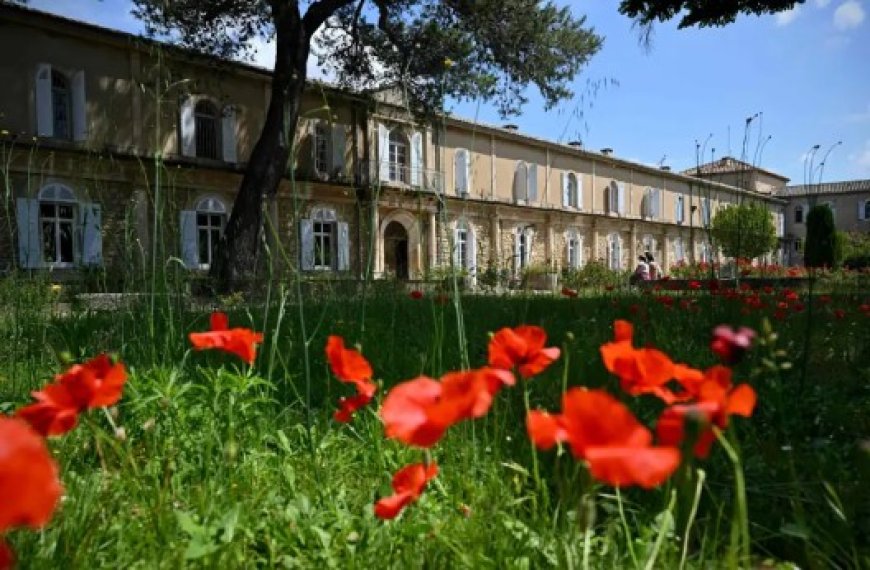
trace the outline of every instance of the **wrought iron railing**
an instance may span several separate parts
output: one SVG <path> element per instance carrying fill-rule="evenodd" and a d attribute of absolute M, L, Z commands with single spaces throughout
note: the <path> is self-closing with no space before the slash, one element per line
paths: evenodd
<path fill-rule="evenodd" d="M 444 173 L 438 170 L 419 167 L 415 168 L 403 164 L 392 162 L 368 161 L 359 161 L 357 169 L 357 182 L 362 185 L 381 185 L 407 189 L 411 189 L 440 194 L 444 192 Z"/>

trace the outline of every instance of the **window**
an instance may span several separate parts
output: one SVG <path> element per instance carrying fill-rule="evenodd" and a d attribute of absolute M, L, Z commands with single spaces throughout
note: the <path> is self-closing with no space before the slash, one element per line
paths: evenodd
<path fill-rule="evenodd" d="M 870 200 L 865 200 L 862 205 L 859 202 L 859 208 L 863 210 L 863 215 L 858 217 L 859 219 L 866 220 L 870 220 Z"/>
<path fill-rule="evenodd" d="M 328 126 L 321 122 L 315 126 L 313 145 L 314 145 L 314 165 L 317 172 L 324 175 L 329 173 L 329 152 L 330 138 L 326 127 Z"/>
<path fill-rule="evenodd" d="M 621 238 L 615 233 L 609 235 L 608 250 L 608 267 L 612 270 L 621 270 L 622 268 Z"/>
<path fill-rule="evenodd" d="M 468 251 L 468 230 L 464 228 L 458 228 L 456 232 L 456 266 L 467 269 L 469 260 Z"/>
<path fill-rule="evenodd" d="M 569 232 L 566 239 L 567 259 L 567 264 L 570 269 L 576 269 L 581 266 L 582 248 L 582 239 L 573 232 Z"/>
<path fill-rule="evenodd" d="M 675 219 L 676 223 L 681 224 L 684 222 L 685 216 L 685 203 L 683 195 L 679 195 L 676 199 L 675 212 Z"/>
<path fill-rule="evenodd" d="M 523 230 L 518 236 L 518 252 L 517 252 L 519 268 L 523 269 L 528 266 L 529 256 L 529 240 L 527 234 Z"/>
<path fill-rule="evenodd" d="M 215 105 L 210 102 L 205 100 L 201 100 L 196 104 L 194 113 L 196 156 L 200 158 L 219 159 L 218 129 L 219 114 Z"/>
<path fill-rule="evenodd" d="M 72 264 L 74 260 L 73 228 L 75 219 L 75 209 L 73 204 L 56 202 L 44 202 L 40 201 L 40 224 L 42 235 L 42 250 L 43 260 L 48 263 L 67 264 Z"/>
<path fill-rule="evenodd" d="M 72 139 L 71 116 L 71 94 L 70 83 L 67 77 L 56 70 L 52 70 L 51 75 L 51 93 L 53 132 L 53 136 L 57 138 Z"/>
<path fill-rule="evenodd" d="M 794 223 L 798 224 L 802 224 L 803 222 L 804 211 L 803 206 L 799 205 L 794 208 Z"/>
<path fill-rule="evenodd" d="M 315 221 L 313 224 L 314 240 L 314 269 L 327 270 L 332 268 L 333 260 L 333 234 L 334 224 L 330 222 L 319 222 Z"/>
<path fill-rule="evenodd" d="M 526 163 L 522 162 L 518 162 L 515 169 L 514 188 L 514 200 L 517 202 L 525 202 L 529 200 L 529 169 Z"/>
<path fill-rule="evenodd" d="M 222 202 L 214 198 L 207 198 L 198 203 L 196 209 L 197 260 L 200 269 L 209 269 L 216 258 L 217 248 L 226 223 L 226 209 Z"/>
<path fill-rule="evenodd" d="M 469 193 L 470 183 L 470 154 L 468 150 L 462 149 L 457 149 L 454 158 L 454 172 L 455 188 L 456 194 L 462 196 Z"/>
<path fill-rule="evenodd" d="M 701 221 L 703 226 L 709 226 L 711 222 L 711 203 L 710 198 L 703 198 L 701 202 Z"/>
<path fill-rule="evenodd" d="M 796 239 L 794 243 L 794 248 L 795 252 L 799 253 L 802 251 L 803 247 L 803 240 L 801 239 Z"/>
<path fill-rule="evenodd" d="M 649 252 L 655 256 L 657 248 L 657 241 L 651 234 L 645 234 L 642 240 L 643 253 Z"/>
<path fill-rule="evenodd" d="M 577 176 L 573 173 L 569 173 L 567 178 L 568 192 L 568 197 L 567 205 L 575 208 L 579 208 L 579 189 Z"/>
<path fill-rule="evenodd" d="M 833 201 L 829 201 L 824 203 L 824 205 L 828 207 L 830 210 L 832 214 L 832 216 L 835 222 L 836 222 L 836 210 L 835 205 Z"/>
<path fill-rule="evenodd" d="M 685 251 L 683 242 L 682 238 L 679 237 L 674 240 L 674 256 L 676 262 L 682 262 L 685 258 Z"/>
<path fill-rule="evenodd" d="M 389 152 L 388 156 L 389 170 L 389 180 L 393 182 L 409 183 L 408 154 L 408 139 L 397 129 L 390 132 L 389 139 Z"/>

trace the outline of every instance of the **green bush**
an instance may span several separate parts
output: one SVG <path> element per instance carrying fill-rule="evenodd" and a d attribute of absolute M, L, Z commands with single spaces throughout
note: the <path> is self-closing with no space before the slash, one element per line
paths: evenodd
<path fill-rule="evenodd" d="M 838 246 L 838 239 L 832 212 L 828 206 L 823 204 L 812 207 L 807 216 L 807 234 L 805 246 L 805 266 L 810 267 L 838 267 L 840 259 L 836 257 L 842 250 L 842 246 Z"/>

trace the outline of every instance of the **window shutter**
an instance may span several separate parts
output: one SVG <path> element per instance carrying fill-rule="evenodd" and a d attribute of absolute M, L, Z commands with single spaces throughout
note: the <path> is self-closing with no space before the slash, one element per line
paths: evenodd
<path fill-rule="evenodd" d="M 224 107 L 222 114 L 222 130 L 221 135 L 223 160 L 228 163 L 237 163 L 237 135 L 236 131 L 237 127 L 236 108 L 230 104 Z"/>
<path fill-rule="evenodd" d="M 625 215 L 625 188 L 623 184 L 619 184 L 617 188 L 617 212 L 621 215 Z"/>
<path fill-rule="evenodd" d="M 477 251 L 476 242 L 476 233 L 469 224 L 467 232 L 467 241 L 468 251 L 467 260 L 468 266 L 467 268 L 472 276 L 476 274 L 477 265 L 476 258 Z"/>
<path fill-rule="evenodd" d="M 337 271 L 349 271 L 350 267 L 349 262 L 349 253 L 350 249 L 349 244 L 349 228 L 347 222 L 336 222 L 338 236 L 337 241 Z"/>
<path fill-rule="evenodd" d="M 181 152 L 183 156 L 192 157 L 196 155 L 195 121 L 193 97 L 187 95 L 181 103 L 180 114 L 180 136 Z"/>
<path fill-rule="evenodd" d="M 16 202 L 16 215 L 18 230 L 18 241 L 19 263 L 22 268 L 32 269 L 40 267 L 42 263 L 41 254 L 41 239 L 39 225 L 39 204 L 37 199 L 18 198 Z"/>
<path fill-rule="evenodd" d="M 582 175 L 578 174 L 576 176 L 577 187 L 576 198 L 576 202 L 575 206 L 582 211 L 583 207 L 583 182 Z"/>
<path fill-rule="evenodd" d="M 37 121 L 37 132 L 38 136 L 47 137 L 52 137 L 54 133 L 52 102 L 52 86 L 51 82 L 52 68 L 50 64 L 38 64 L 36 72 L 36 99 Z"/>
<path fill-rule="evenodd" d="M 461 228 L 459 222 L 453 230 L 452 249 L 452 259 L 454 268 L 459 268 L 461 264 L 461 261 L 459 253 L 460 252 L 459 241 L 459 235 Z"/>
<path fill-rule="evenodd" d="M 563 207 L 567 207 L 571 205 L 570 202 L 570 197 L 569 178 L 566 172 L 561 174 L 562 196 L 562 203 Z"/>
<path fill-rule="evenodd" d="M 102 236 L 101 205 L 93 203 L 79 203 L 79 211 L 81 216 L 82 236 L 81 263 L 87 266 L 99 266 L 103 264 L 102 249 Z"/>
<path fill-rule="evenodd" d="M 865 202 L 863 201 L 859 201 L 858 204 L 858 220 L 864 220 L 864 212 Z"/>
<path fill-rule="evenodd" d="M 467 194 L 468 190 L 467 169 L 467 160 L 466 151 L 460 149 L 455 152 L 454 161 L 454 166 L 455 188 L 457 195 L 462 195 Z"/>
<path fill-rule="evenodd" d="M 615 249 L 616 253 L 615 258 L 615 269 L 622 269 L 622 240 L 620 236 L 616 236 L 615 241 Z"/>
<path fill-rule="evenodd" d="M 530 202 L 538 200 L 538 189 L 537 164 L 529 164 L 528 167 L 528 201 Z"/>
<path fill-rule="evenodd" d="M 464 151 L 465 158 L 464 162 L 465 170 L 465 193 L 468 194 L 470 193 L 472 187 L 471 166 L 471 155 L 469 149 Z"/>
<path fill-rule="evenodd" d="M 347 137 L 345 125 L 341 124 L 333 124 L 331 131 L 331 170 L 330 175 L 335 177 L 344 178 L 346 152 L 346 137 Z"/>
<path fill-rule="evenodd" d="M 180 245 L 182 261 L 187 269 L 195 269 L 199 268 L 198 240 L 197 232 L 196 212 L 191 210 L 185 210 L 180 212 Z"/>
<path fill-rule="evenodd" d="M 411 136 L 410 140 L 411 144 L 410 153 L 410 182 L 412 186 L 421 186 L 422 182 L 422 133 L 418 132 L 414 132 Z"/>
<path fill-rule="evenodd" d="M 525 164 L 520 161 L 515 168 L 514 183 L 514 201 L 526 201 L 528 198 L 528 170 Z"/>
<path fill-rule="evenodd" d="M 378 144 L 379 180 L 383 182 L 389 182 L 389 143 L 390 133 L 388 128 L 382 124 L 378 124 Z"/>
<path fill-rule="evenodd" d="M 521 267 L 521 261 L 520 257 L 521 253 L 520 240 L 520 236 L 523 230 L 517 229 L 514 234 L 514 242 L 515 240 L 514 248 L 514 269 L 515 273 L 518 273 Z"/>
<path fill-rule="evenodd" d="M 314 245 L 313 222 L 309 219 L 302 219 L 300 222 L 300 263 L 303 271 L 310 271 L 314 269 Z"/>
<path fill-rule="evenodd" d="M 79 70 L 72 75 L 71 80 L 72 125 L 73 139 L 78 142 L 86 141 L 88 136 L 87 108 L 86 91 L 85 74 L 83 70 Z"/>

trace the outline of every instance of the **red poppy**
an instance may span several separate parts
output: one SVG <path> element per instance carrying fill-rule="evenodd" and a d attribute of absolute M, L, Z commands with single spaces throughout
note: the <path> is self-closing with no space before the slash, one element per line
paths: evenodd
<path fill-rule="evenodd" d="M 385 435 L 412 446 L 427 448 L 437 443 L 450 426 L 463 420 L 481 417 L 488 412 L 494 396 L 504 385 L 513 385 L 515 380 L 509 371 L 487 368 L 474 370 L 448 373 L 439 381 L 423 376 L 397 385 L 386 395 L 380 412 L 385 428 Z"/>
<path fill-rule="evenodd" d="M 783 320 L 787 317 L 787 313 L 783 310 L 779 309 L 775 311 L 773 315 L 775 319 L 782 321 Z"/>
<path fill-rule="evenodd" d="M 656 428 L 657 435 L 660 442 L 666 445 L 680 445 L 685 437 L 686 423 L 690 419 L 700 423 L 703 427 L 693 449 L 694 454 L 701 458 L 707 458 L 715 436 L 710 426 L 714 425 L 722 429 L 727 428 L 730 416 L 735 415 L 750 417 L 753 413 L 757 398 L 754 389 L 745 383 L 732 388 L 732 371 L 724 366 L 718 365 L 712 367 L 705 372 L 703 381 L 697 389 L 697 403 L 676 405 L 665 410 L 659 418 Z"/>
<path fill-rule="evenodd" d="M 718 279 L 710 279 L 708 282 L 708 289 L 712 292 L 716 292 L 720 290 L 720 283 Z"/>
<path fill-rule="evenodd" d="M 846 315 L 846 312 L 842 309 L 835 309 L 833 312 L 835 318 L 840 319 L 844 319 Z"/>
<path fill-rule="evenodd" d="M 567 287 L 563 287 L 561 291 L 562 295 L 570 298 L 574 298 L 578 296 L 578 290 Z"/>
<path fill-rule="evenodd" d="M 794 291 L 789 289 L 785 289 L 783 292 L 783 297 L 788 301 L 796 301 L 799 299 L 799 295 Z"/>
<path fill-rule="evenodd" d="M 756 335 L 755 331 L 747 327 L 741 327 L 737 331 L 726 325 L 720 325 L 714 329 L 711 344 L 711 349 L 724 363 L 732 365 L 740 361 L 746 352 L 751 346 Z"/>
<path fill-rule="evenodd" d="M 16 414 L 29 423 L 37 431 L 44 436 L 65 434 L 77 424 L 77 415 L 84 410 L 114 405 L 120 400 L 127 377 L 124 365 L 119 362 L 113 364 L 107 355 L 103 354 L 85 363 L 73 365 L 67 372 L 56 375 L 55 382 L 32 394 L 36 402 L 19 410 Z"/>
<path fill-rule="evenodd" d="M 559 357 L 561 350 L 557 347 L 545 347 L 547 334 L 542 327 L 524 325 L 516 328 L 504 328 L 495 333 L 489 343 L 488 351 L 489 357 L 489 365 L 493 367 L 508 370 L 517 367 L 522 377 L 527 379 L 540 373 Z"/>
<path fill-rule="evenodd" d="M 537 447 L 547 449 L 559 442 L 567 442 L 574 456 L 587 462 L 591 474 L 595 479 L 614 486 L 625 486 L 638 485 L 645 488 L 653 488 L 665 481 L 680 464 L 680 451 L 675 447 L 658 447 L 652 445 L 652 435 L 631 413 L 628 408 L 604 391 L 573 388 L 563 395 L 563 414 L 554 415 L 531 411 L 526 423 L 530 438 Z"/>
<path fill-rule="evenodd" d="M 381 499 L 374 505 L 374 512 L 377 517 L 384 520 L 394 519 L 405 507 L 418 500 L 428 482 L 438 474 L 438 467 L 434 462 L 427 465 L 421 463 L 405 466 L 394 474 L 392 481 L 393 495 Z"/>
<path fill-rule="evenodd" d="M 771 286 L 765 286 L 763 289 L 764 293 L 769 295 L 774 293 L 774 288 Z"/>
<path fill-rule="evenodd" d="M 229 329 L 229 323 L 227 315 L 221 312 L 214 312 L 210 319 L 211 330 L 207 332 L 189 334 L 189 338 L 193 347 L 197 350 L 217 349 L 237 356 L 249 364 L 253 364 L 256 357 L 256 345 L 263 343 L 263 334 L 247 328 L 239 328 Z"/>
<path fill-rule="evenodd" d="M 14 554 L 7 544 L 0 539 L 0 570 L 8 570 L 12 568 L 15 562 Z"/>
<path fill-rule="evenodd" d="M 422 291 L 418 290 L 412 290 L 409 295 L 412 299 L 417 300 L 422 299 L 424 295 Z"/>
<path fill-rule="evenodd" d="M 693 280 L 688 283 L 688 287 L 693 290 L 697 290 L 701 289 L 701 283 L 697 281 Z"/>
<path fill-rule="evenodd" d="M 356 350 L 346 348 L 343 338 L 331 334 L 328 338 L 325 350 L 328 361 L 334 375 L 343 382 L 353 384 L 357 390 L 357 395 L 349 398 L 342 397 L 339 401 L 339 409 L 333 417 L 338 421 L 344 423 L 349 422 L 354 412 L 362 408 L 370 402 L 377 390 L 376 384 L 372 381 L 373 371 L 368 361 Z"/>
<path fill-rule="evenodd" d="M 62 487 L 59 480 L 57 467 L 43 439 L 23 421 L 7 417 L 0 417 L 0 535 L 11 528 L 25 526 L 36 529 L 48 523 L 55 509 L 62 492 Z"/>

